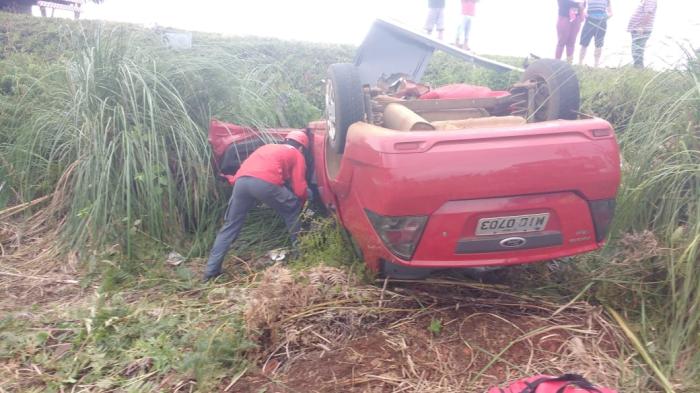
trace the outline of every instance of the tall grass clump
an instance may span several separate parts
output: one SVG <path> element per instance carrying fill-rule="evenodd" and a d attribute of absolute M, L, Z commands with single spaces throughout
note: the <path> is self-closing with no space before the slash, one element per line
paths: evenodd
<path fill-rule="evenodd" d="M 623 184 L 619 195 L 613 234 L 612 257 L 601 260 L 593 275 L 603 286 L 600 293 L 602 300 L 611 303 L 634 321 L 645 344 L 664 374 L 670 377 L 680 391 L 698 391 L 700 386 L 700 254 L 700 76 L 697 57 L 690 57 L 688 69 L 659 72 L 629 70 L 613 74 L 607 70 L 596 74 L 598 85 L 584 82 L 586 98 L 584 106 L 597 113 L 608 111 L 617 129 L 623 160 Z"/>
<path fill-rule="evenodd" d="M 98 26 L 93 29 L 74 28 L 70 33 L 78 51 L 65 62 L 52 63 L 22 82 L 23 93 L 17 95 L 3 149 L 15 175 L 12 187 L 25 200 L 52 193 L 53 202 L 48 209 L 67 247 L 78 248 L 89 244 L 97 247 L 112 242 L 122 244 L 131 254 L 135 235 L 183 248 L 187 244 L 196 245 L 199 253 L 206 249 L 209 236 L 216 226 L 226 195 L 215 187 L 206 130 L 209 119 L 214 116 L 261 128 L 279 125 L 282 121 L 298 125 L 317 110 L 298 94 L 280 94 L 284 81 L 281 69 L 212 49 L 194 47 L 189 53 L 174 52 L 162 46 L 155 35 L 135 37 L 132 31 Z"/>
<path fill-rule="evenodd" d="M 195 228 L 205 217 L 211 178 L 206 176 L 209 159 L 205 135 L 190 116 L 178 88 L 147 49 L 131 48 L 128 36 L 118 32 L 97 30 L 94 35 L 83 35 L 84 48 L 62 67 L 37 82 L 36 87 L 44 89 L 41 106 L 19 104 L 21 110 L 30 111 L 31 121 L 19 126 L 15 143 L 17 160 L 23 170 L 21 189 L 30 191 L 35 184 L 55 185 L 54 219 L 63 220 L 63 233 L 70 246 L 77 247 L 89 241 L 101 244 L 107 241 L 120 241 L 129 246 L 130 232 L 142 231 L 159 240 L 180 229 Z"/>

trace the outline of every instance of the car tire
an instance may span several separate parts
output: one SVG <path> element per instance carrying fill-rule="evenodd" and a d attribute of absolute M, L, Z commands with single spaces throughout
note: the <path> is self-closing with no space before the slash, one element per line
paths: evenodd
<path fill-rule="evenodd" d="M 353 123 L 364 120 L 364 101 L 362 87 L 357 67 L 352 64 L 346 63 L 333 64 L 328 68 L 329 77 L 326 83 L 326 118 L 328 129 L 327 135 L 332 149 L 337 153 L 341 155 L 344 151 L 348 129 Z"/>
<path fill-rule="evenodd" d="M 535 112 L 530 114 L 535 122 L 561 119 L 568 120 L 577 119 L 580 106 L 580 91 L 579 82 L 574 70 L 568 63 L 562 61 L 550 59 L 540 59 L 530 65 L 525 71 L 521 80 L 525 82 L 534 82 L 538 84 L 535 93 Z"/>

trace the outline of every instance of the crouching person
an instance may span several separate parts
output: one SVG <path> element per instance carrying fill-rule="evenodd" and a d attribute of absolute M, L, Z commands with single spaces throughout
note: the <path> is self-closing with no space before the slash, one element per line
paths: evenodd
<path fill-rule="evenodd" d="M 232 181 L 233 189 L 224 218 L 224 224 L 218 233 L 210 254 L 205 271 L 204 280 L 208 281 L 222 274 L 222 264 L 229 247 L 236 239 L 244 223 L 247 213 L 259 201 L 274 209 L 283 219 L 290 234 L 292 244 L 296 245 L 300 225 L 299 218 L 302 207 L 307 197 L 306 166 L 303 152 L 308 146 L 308 136 L 300 131 L 292 131 L 287 135 L 283 144 L 270 144 L 262 146 L 253 152 L 242 164 Z"/>

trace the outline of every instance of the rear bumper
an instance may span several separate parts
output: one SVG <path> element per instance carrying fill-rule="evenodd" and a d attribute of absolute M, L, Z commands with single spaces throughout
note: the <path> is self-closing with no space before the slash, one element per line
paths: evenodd
<path fill-rule="evenodd" d="M 494 267 L 531 263 L 561 258 L 593 251 L 600 248 L 604 243 L 596 241 L 595 231 L 587 201 L 575 193 L 565 192 L 549 194 L 465 201 L 451 201 L 430 215 L 415 252 L 410 260 L 396 256 L 381 239 L 367 217 L 360 203 L 344 203 L 341 219 L 361 248 L 365 261 L 373 271 L 387 270 L 387 266 L 393 269 L 438 269 Z M 486 217 L 516 215 L 549 212 L 549 221 L 543 231 L 485 236 L 474 235 L 479 219 Z M 522 244 L 514 248 L 504 246 L 504 242 L 513 238 L 521 240 Z"/>
<path fill-rule="evenodd" d="M 588 242 L 575 246 L 569 246 L 565 248 L 558 246 L 543 247 L 513 251 L 506 254 L 501 252 L 497 253 L 477 253 L 469 254 L 469 260 L 462 255 L 457 255 L 453 258 L 430 259 L 414 258 L 410 260 L 403 259 L 396 256 L 387 248 L 374 230 L 369 222 L 358 226 L 352 226 L 348 228 L 362 252 L 364 260 L 370 269 L 376 272 L 387 270 L 387 264 L 405 271 L 412 269 L 427 269 L 431 270 L 442 269 L 492 267 L 498 267 L 546 261 L 594 251 L 603 246 L 605 242 Z M 355 223 L 366 220 L 351 220 Z M 399 274 L 403 277 L 407 274 Z"/>
<path fill-rule="evenodd" d="M 477 260 L 442 260 L 438 261 L 432 260 L 403 260 L 393 255 L 387 249 L 381 261 L 409 268 L 423 268 L 438 269 L 461 268 L 492 267 L 498 267 L 539 262 L 566 257 L 583 253 L 594 251 L 602 247 L 605 243 L 601 243 L 589 244 L 573 249 L 560 250 L 556 251 L 549 249 L 542 249 L 538 252 L 520 256 L 493 258 L 483 257 Z"/>

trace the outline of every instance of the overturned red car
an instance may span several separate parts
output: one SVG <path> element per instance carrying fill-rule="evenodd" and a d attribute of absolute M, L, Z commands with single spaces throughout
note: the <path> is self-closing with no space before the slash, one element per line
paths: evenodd
<path fill-rule="evenodd" d="M 336 215 L 369 268 L 385 276 L 409 278 L 423 277 L 435 270 L 449 268 L 487 268 L 555 259 L 595 250 L 604 243 L 613 214 L 620 177 L 619 152 L 614 132 L 608 121 L 579 115 L 579 89 L 576 75 L 568 64 L 552 60 L 537 60 L 523 71 L 521 81 L 506 91 L 493 92 L 489 88 L 461 85 L 432 89 L 418 83 L 434 49 L 443 50 L 476 64 L 506 71 L 520 71 L 514 67 L 471 55 L 389 22 L 377 21 L 358 51 L 354 64 L 332 64 L 326 84 L 326 119 L 309 124 L 306 130 L 311 139 L 308 181 L 326 209 Z M 261 133 L 254 129 L 211 121 L 210 139 L 221 174 L 232 175 L 241 161 L 258 146 L 283 137 L 289 130 L 280 129 Z"/>

